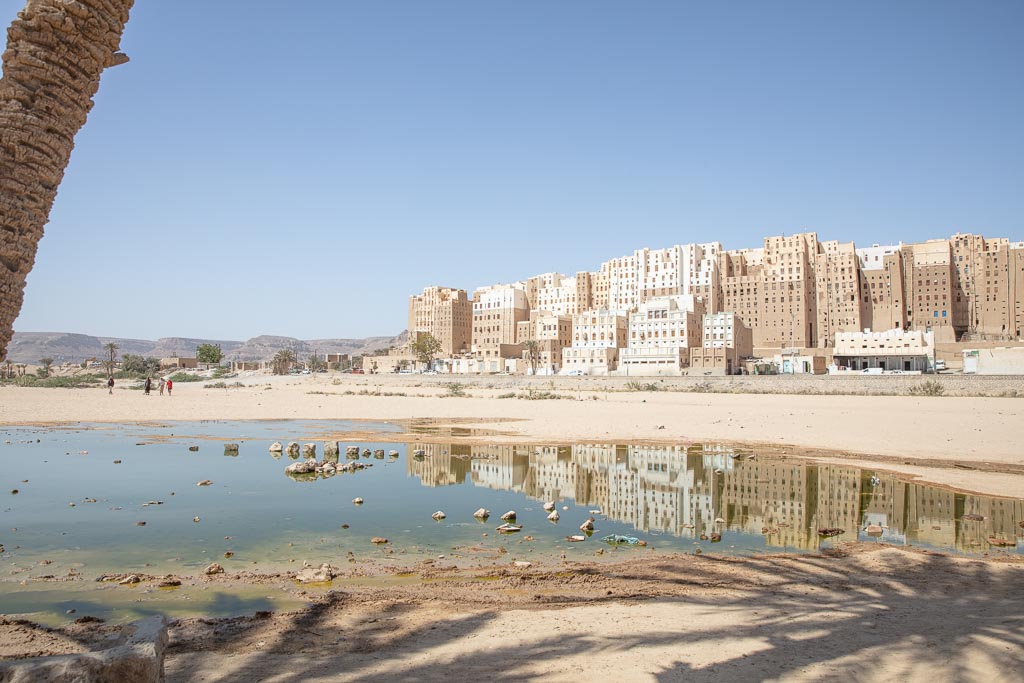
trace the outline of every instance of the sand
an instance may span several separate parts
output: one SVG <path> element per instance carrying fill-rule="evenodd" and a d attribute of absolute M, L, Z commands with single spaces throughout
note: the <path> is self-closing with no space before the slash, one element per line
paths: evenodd
<path fill-rule="evenodd" d="M 400 582 L 349 584 L 338 578 L 329 589 L 309 590 L 314 606 L 298 612 L 223 620 L 188 619 L 173 623 L 167 670 L 170 681 L 586 680 L 660 681 L 689 680 L 1024 680 L 1024 558 L 962 558 L 879 544 L 850 544 L 824 555 L 728 558 L 711 554 L 643 557 L 616 564 L 540 562 L 529 568 L 461 569 L 425 565 Z M 663 443 L 711 441 L 760 445 L 767 450 L 895 470 L 955 488 L 994 495 L 1024 497 L 1024 401 L 1017 399 L 708 394 L 586 391 L 556 384 L 563 400 L 498 399 L 509 388 L 470 386 L 467 397 L 445 397 L 441 382 L 415 378 L 310 377 L 250 378 L 242 388 L 206 389 L 200 383 L 176 384 L 173 398 L 130 391 L 0 388 L 0 423 L 10 424 L 272 418 L 394 420 L 431 428 L 407 439 L 453 441 L 447 429 L 458 424 L 474 430 L 458 439 L 542 443 L 645 441 Z M 0 622 L 0 641 L 13 644 L 2 655 L 63 651 L 90 642 L 85 633 L 103 634 L 90 625 L 51 631 L 29 625 Z M 223 576 L 208 581 L 252 585 L 250 578 Z M 287 577 L 255 583 L 279 591 Z"/>
<path fill-rule="evenodd" d="M 431 420 L 441 426 L 461 425 L 486 432 L 474 440 L 531 443 L 621 443 L 641 441 L 672 444 L 710 441 L 741 445 L 763 445 L 785 453 L 880 467 L 959 489 L 994 495 L 1024 497 L 1024 449 L 1019 442 L 1024 430 L 1024 398 L 728 394 L 587 391 L 571 380 L 557 383 L 553 392 L 567 397 L 561 400 L 498 399 L 509 388 L 468 387 L 468 397 L 445 397 L 444 378 L 332 375 L 244 378 L 244 388 L 206 389 L 203 383 L 175 383 L 174 396 L 146 395 L 120 385 L 110 397 L 104 389 L 40 389 L 0 387 L 0 423 L 108 422 L 219 419 L 293 419 Z M 550 382 L 537 378 L 537 391 L 548 391 Z M 417 438 L 444 440 L 440 433 Z"/>

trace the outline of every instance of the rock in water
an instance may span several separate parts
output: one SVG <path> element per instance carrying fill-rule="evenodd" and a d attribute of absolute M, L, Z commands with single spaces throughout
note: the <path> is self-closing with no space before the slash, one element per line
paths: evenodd
<path fill-rule="evenodd" d="M 379 545 L 382 544 L 386 544 L 390 542 L 387 538 L 379 537 L 374 537 L 371 539 L 371 543 Z"/>
<path fill-rule="evenodd" d="M 283 451 L 283 445 L 279 442 L 274 442 L 269 448 L 269 452 L 274 453 L 279 453 Z"/>
<path fill-rule="evenodd" d="M 399 451 L 393 449 L 388 451 L 388 456 L 394 458 L 399 457 L 400 454 Z"/>
<path fill-rule="evenodd" d="M 543 508 L 546 512 L 550 512 L 554 511 L 556 506 L 554 502 L 544 502 Z"/>
<path fill-rule="evenodd" d="M 337 570 L 329 564 L 321 564 L 319 568 L 306 567 L 297 573 L 296 580 L 305 583 L 313 583 L 330 582 L 337 574 Z"/>
<path fill-rule="evenodd" d="M 501 517 L 502 520 L 511 522 L 515 521 L 517 516 L 516 511 L 512 510 L 507 511 L 509 512 L 504 513 Z"/>
<path fill-rule="evenodd" d="M 433 513 L 432 517 L 433 519 L 438 521 L 442 520 L 446 518 L 446 514 L 442 511 L 439 510 L 434 513 Z"/>
<path fill-rule="evenodd" d="M 213 575 L 217 574 L 224 573 L 224 568 L 218 563 L 214 562 L 207 567 L 203 572 L 207 575 Z"/>
<path fill-rule="evenodd" d="M 212 485 L 213 482 L 210 480 L 203 480 L 198 482 L 197 481 L 197 486 L 208 486 Z"/>
<path fill-rule="evenodd" d="M 594 531 L 594 518 L 589 518 L 585 522 L 580 525 L 580 531 Z"/>
<path fill-rule="evenodd" d="M 235 443 L 225 443 L 224 446 L 224 455 L 238 455 L 239 451 L 239 444 Z"/>
<path fill-rule="evenodd" d="M 347 446 L 345 453 L 347 457 L 358 457 L 360 450 L 358 446 Z"/>
<path fill-rule="evenodd" d="M 323 446 L 323 450 L 325 457 L 330 456 L 338 457 L 339 453 L 339 443 L 336 441 L 325 441 Z"/>
<path fill-rule="evenodd" d="M 473 514 L 474 517 L 480 520 L 486 520 L 490 515 L 490 511 L 484 508 L 480 508 L 475 512 Z"/>
<path fill-rule="evenodd" d="M 285 468 L 285 472 L 291 474 L 305 474 L 315 472 L 316 466 L 316 460 L 303 460 L 305 461 L 296 462 L 289 465 Z"/>
<path fill-rule="evenodd" d="M 359 497 L 352 499 L 352 503 L 356 505 L 361 505 L 364 503 L 364 499 L 360 497 Z"/>
<path fill-rule="evenodd" d="M 308 458 L 316 458 L 316 445 L 313 443 L 307 443 L 302 445 L 302 453 L 303 457 Z"/>
<path fill-rule="evenodd" d="M 286 453 L 290 456 L 298 456 L 300 448 L 298 442 L 289 442 L 286 447 Z"/>
<path fill-rule="evenodd" d="M 552 522 L 559 522 L 560 516 L 557 510 L 553 510 L 547 517 L 548 520 Z"/>

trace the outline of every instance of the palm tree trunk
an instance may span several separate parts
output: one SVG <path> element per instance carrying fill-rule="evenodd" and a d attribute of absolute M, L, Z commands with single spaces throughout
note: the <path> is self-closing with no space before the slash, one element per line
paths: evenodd
<path fill-rule="evenodd" d="M 3 76 L 0 80 L 0 358 L 5 357 L 13 326 L 22 306 L 26 278 L 34 263 L 36 251 L 74 145 L 74 137 L 87 120 L 103 69 L 126 62 L 128 57 L 119 52 L 120 39 L 134 0 L 30 0 L 9 28 L 7 48 L 3 55 Z"/>

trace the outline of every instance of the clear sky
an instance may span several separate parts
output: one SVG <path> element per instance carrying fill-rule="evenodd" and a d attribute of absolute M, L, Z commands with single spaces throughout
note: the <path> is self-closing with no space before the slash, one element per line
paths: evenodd
<path fill-rule="evenodd" d="M 133 61 L 107 72 L 60 189 L 15 329 L 135 337 L 186 336 L 240 339 L 263 333 L 310 338 L 397 334 L 406 324 L 407 296 L 431 283 L 468 288 L 554 270 L 571 273 L 639 248 L 718 239 L 728 248 L 759 246 L 764 236 L 815 229 L 822 239 L 854 240 L 859 246 L 946 236 L 960 230 L 1024 240 L 1024 1 L 808 2 L 397 1 L 137 0 L 122 45 Z M 23 0 L 0 0 L 1 21 L 13 19 Z"/>

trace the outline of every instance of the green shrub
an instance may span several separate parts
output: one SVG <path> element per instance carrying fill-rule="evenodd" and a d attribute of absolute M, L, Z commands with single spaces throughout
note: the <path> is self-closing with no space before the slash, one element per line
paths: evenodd
<path fill-rule="evenodd" d="M 466 386 L 460 383 L 454 382 L 446 385 L 447 388 L 447 392 L 446 396 L 453 397 L 463 397 L 467 396 L 466 391 Z"/>
<path fill-rule="evenodd" d="M 169 379 L 176 383 L 197 382 L 205 379 L 195 374 L 179 371 L 169 376 Z"/>
<path fill-rule="evenodd" d="M 204 388 L 217 388 L 221 389 L 238 388 L 243 388 L 247 386 L 244 383 L 236 382 L 230 384 L 220 381 L 204 385 Z"/>
<path fill-rule="evenodd" d="M 927 380 L 909 388 L 909 394 L 915 396 L 941 396 L 944 392 L 944 388 L 942 384 L 935 380 Z"/>

